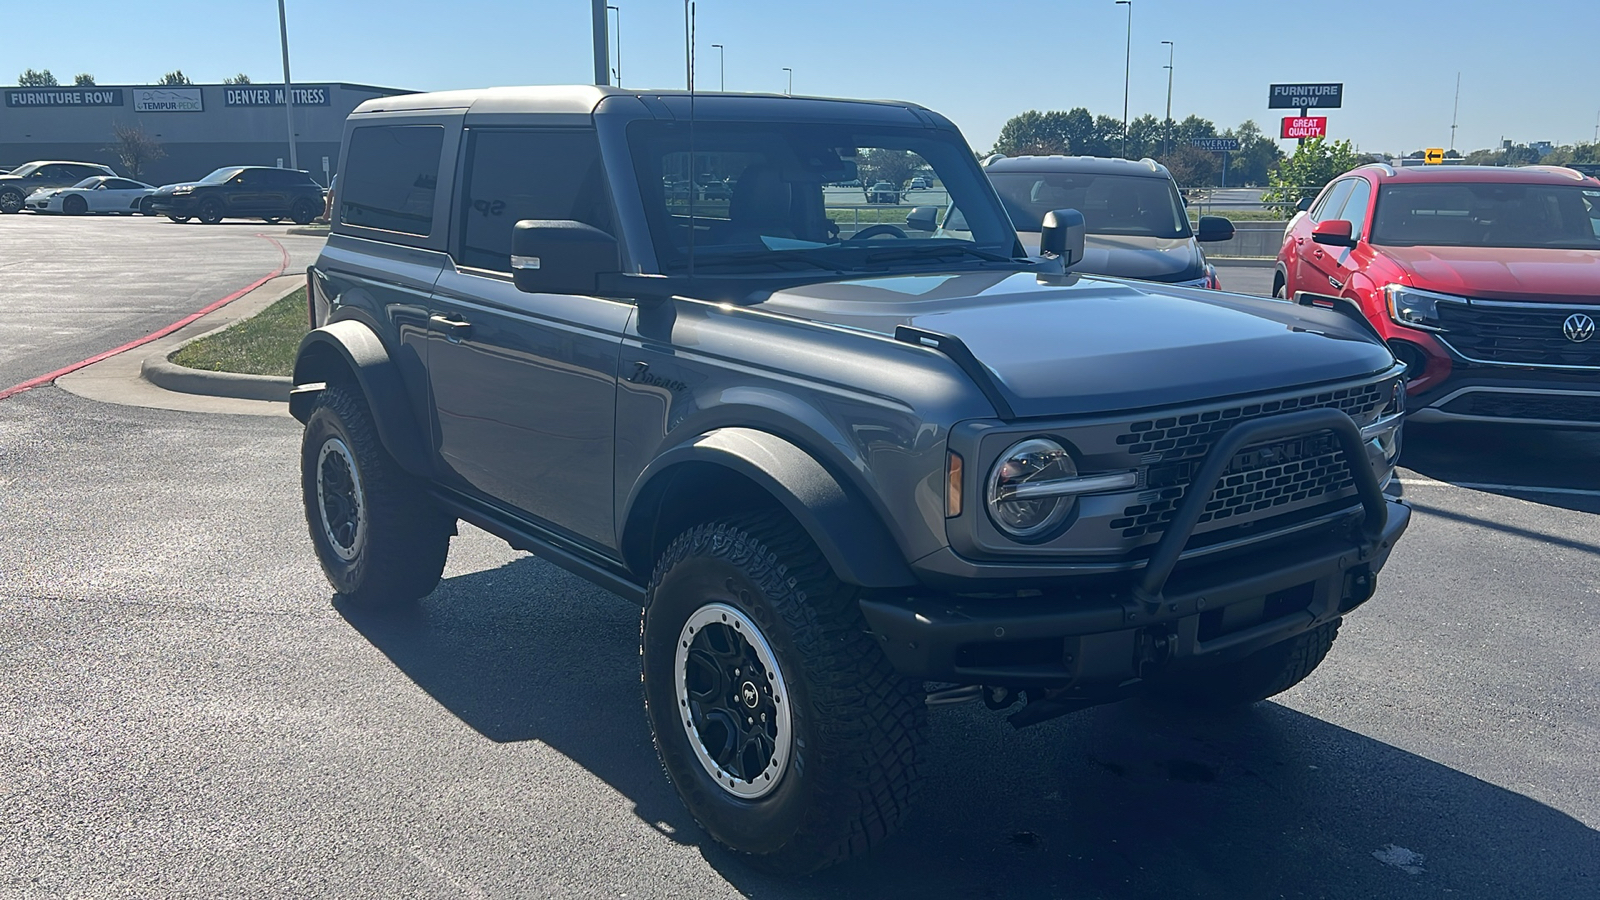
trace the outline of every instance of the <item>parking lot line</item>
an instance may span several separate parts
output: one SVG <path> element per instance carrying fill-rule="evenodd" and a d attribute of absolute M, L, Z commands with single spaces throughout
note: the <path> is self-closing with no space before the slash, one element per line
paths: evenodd
<path fill-rule="evenodd" d="M 1399 479 L 1401 485 L 1407 487 L 1454 487 L 1487 492 L 1513 492 L 1600 497 L 1600 489 L 1583 489 L 1469 482 L 1447 482 L 1424 478 L 1412 479 Z"/>
<path fill-rule="evenodd" d="M 230 294 L 175 322 L 135 340 L 46 374 L 28 380 L 0 391 L 0 401 L 24 392 L 53 382 L 59 378 L 88 366 L 149 343 L 176 331 L 254 290 L 272 279 L 282 275 L 289 262 L 288 252 L 278 240 L 264 234 L 255 235 L 268 241 L 280 250 L 281 260 L 277 268 L 243 288 Z"/>

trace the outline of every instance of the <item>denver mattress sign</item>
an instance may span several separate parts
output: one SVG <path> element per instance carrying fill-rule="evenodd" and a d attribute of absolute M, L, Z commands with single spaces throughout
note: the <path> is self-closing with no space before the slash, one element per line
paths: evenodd
<path fill-rule="evenodd" d="M 224 105 L 230 107 L 284 106 L 284 90 L 282 86 L 246 86 L 244 87 L 229 87 L 224 90 Z M 297 85 L 292 88 L 292 103 L 296 106 L 330 106 L 330 92 L 327 85 Z"/>

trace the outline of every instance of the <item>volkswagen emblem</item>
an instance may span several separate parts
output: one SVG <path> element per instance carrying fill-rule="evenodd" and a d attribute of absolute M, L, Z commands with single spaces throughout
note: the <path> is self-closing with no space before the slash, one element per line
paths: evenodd
<path fill-rule="evenodd" d="M 1575 313 L 1567 318 L 1563 325 L 1563 334 L 1570 342 L 1579 343 L 1587 341 L 1595 335 L 1595 320 L 1588 315 L 1580 313 Z"/>

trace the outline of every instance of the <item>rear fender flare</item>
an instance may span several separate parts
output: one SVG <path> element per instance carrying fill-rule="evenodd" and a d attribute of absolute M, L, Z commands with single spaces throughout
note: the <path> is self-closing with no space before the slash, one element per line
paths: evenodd
<path fill-rule="evenodd" d="M 843 582 L 871 588 L 907 587 L 918 583 L 904 560 L 902 552 L 870 504 L 805 450 L 772 433 L 732 426 L 705 433 L 658 456 L 640 476 L 628 500 L 622 544 L 629 566 L 647 576 L 655 560 L 644 558 L 658 512 L 656 506 L 676 471 L 692 463 L 716 465 L 746 478 L 775 500 L 801 525 Z"/>
<path fill-rule="evenodd" d="M 303 423 L 310 417 L 317 396 L 329 383 L 353 379 L 365 397 L 381 440 L 389 453 L 403 469 L 415 475 L 426 476 L 430 468 L 426 442 L 409 407 L 401 374 L 378 335 L 366 323 L 348 318 L 311 331 L 302 339 L 295 362 L 290 407 L 291 414 Z"/>

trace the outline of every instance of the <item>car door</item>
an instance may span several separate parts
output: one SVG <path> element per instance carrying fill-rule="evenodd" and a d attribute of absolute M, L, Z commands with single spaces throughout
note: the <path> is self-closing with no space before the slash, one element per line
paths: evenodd
<path fill-rule="evenodd" d="M 1326 279 L 1319 279 L 1319 273 L 1311 259 L 1322 247 L 1311 240 L 1311 235 L 1317 224 L 1326 219 L 1339 213 L 1354 186 L 1350 179 L 1340 179 L 1325 189 L 1296 230 L 1293 238 L 1292 265 L 1287 275 L 1287 296 L 1291 297 L 1298 292 L 1326 293 Z"/>
<path fill-rule="evenodd" d="M 1324 217 L 1324 221 L 1343 220 L 1351 224 L 1352 236 L 1357 242 L 1356 247 L 1339 247 L 1310 243 L 1308 262 L 1315 273 L 1303 290 L 1337 296 L 1342 295 L 1352 273 L 1360 268 L 1360 260 L 1370 253 L 1362 242 L 1366 232 L 1372 191 L 1370 182 L 1358 175 L 1349 179 L 1351 185 L 1341 209 Z"/>
<path fill-rule="evenodd" d="M 269 193 L 271 189 L 267 182 L 268 169 L 244 169 L 236 175 L 225 185 L 221 193 L 229 215 L 236 216 L 252 216 L 261 213 L 269 204 Z"/>
<path fill-rule="evenodd" d="M 90 205 L 97 210 L 123 212 L 136 210 L 145 192 L 142 184 L 130 180 L 117 178 L 119 179 L 108 179 L 101 183 L 101 190 L 96 192 L 100 195 L 100 206 Z"/>
<path fill-rule="evenodd" d="M 442 272 L 431 300 L 426 361 L 436 414 L 436 460 L 449 484 L 602 549 L 616 547 L 612 494 L 615 395 L 621 339 L 634 307 L 629 303 L 590 296 L 523 293 L 512 282 L 510 262 L 512 228 L 523 219 L 576 219 L 610 232 L 613 224 L 594 132 L 581 130 L 469 128 L 464 139 L 451 243 L 455 266 Z"/>

